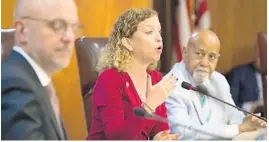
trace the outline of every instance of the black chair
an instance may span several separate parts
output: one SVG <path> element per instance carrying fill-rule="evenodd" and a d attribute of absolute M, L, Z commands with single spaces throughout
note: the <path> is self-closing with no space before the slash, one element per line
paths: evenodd
<path fill-rule="evenodd" d="M 92 108 L 92 90 L 98 77 L 98 73 L 96 69 L 97 64 L 99 60 L 101 54 L 104 49 L 108 39 L 106 38 L 98 38 L 80 37 L 82 38 L 78 38 L 75 42 L 78 64 L 80 79 L 80 84 L 81 84 L 84 106 L 88 131 L 89 131 L 91 126 Z"/>

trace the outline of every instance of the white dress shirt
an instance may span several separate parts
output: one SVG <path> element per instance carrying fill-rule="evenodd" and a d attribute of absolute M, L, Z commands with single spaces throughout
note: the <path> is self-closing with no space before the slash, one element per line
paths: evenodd
<path fill-rule="evenodd" d="M 180 139 L 189 140 L 198 140 L 221 139 L 231 139 L 235 136 L 239 134 L 238 124 L 241 124 L 244 117 L 244 114 L 236 109 L 213 99 L 208 97 L 203 97 L 199 93 L 189 90 L 183 89 L 181 86 L 182 81 L 185 81 L 194 84 L 191 76 L 187 70 L 184 61 L 175 64 L 169 73 L 173 73 L 178 79 L 176 88 L 169 97 L 166 102 L 167 112 L 169 123 L 170 128 L 172 133 L 177 133 L 180 135 Z M 230 103 L 234 105 L 234 102 L 231 96 L 230 92 L 230 88 L 228 83 L 224 76 L 217 72 L 213 72 L 209 79 L 203 83 L 206 87 L 210 93 L 210 95 L 214 96 L 222 100 Z M 204 104 L 201 102 L 205 102 Z"/>

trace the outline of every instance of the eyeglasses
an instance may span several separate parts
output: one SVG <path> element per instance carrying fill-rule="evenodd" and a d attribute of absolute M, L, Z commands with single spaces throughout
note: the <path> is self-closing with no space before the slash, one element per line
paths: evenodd
<path fill-rule="evenodd" d="M 67 31 L 70 24 L 71 27 L 71 29 L 73 33 L 74 33 L 76 37 L 80 36 L 81 32 L 82 28 L 83 30 L 83 25 L 79 24 L 80 23 L 71 24 L 67 23 L 65 20 L 61 19 L 48 20 L 44 19 L 35 18 L 27 16 L 23 16 L 25 17 L 22 17 L 22 19 L 26 19 L 38 21 L 44 22 L 47 26 L 51 28 L 55 33 L 59 35 L 64 35 Z"/>
<path fill-rule="evenodd" d="M 209 60 L 209 61 L 213 62 L 217 61 L 218 57 L 219 59 L 220 54 L 216 53 L 210 53 L 208 54 L 207 55 L 207 56 Z M 194 51 L 195 57 L 195 58 L 200 60 L 204 58 L 206 55 L 204 52 L 205 51 Z"/>

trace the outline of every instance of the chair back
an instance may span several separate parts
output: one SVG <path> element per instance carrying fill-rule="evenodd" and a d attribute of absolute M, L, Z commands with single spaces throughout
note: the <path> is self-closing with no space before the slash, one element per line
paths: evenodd
<path fill-rule="evenodd" d="M 257 39 L 259 51 L 260 62 L 262 77 L 263 94 L 264 106 L 264 115 L 267 119 L 267 33 L 265 32 L 259 32 L 257 35 Z"/>
<path fill-rule="evenodd" d="M 106 44 L 108 40 L 107 38 L 98 38 L 83 37 L 79 38 L 75 41 L 76 51 L 78 63 L 79 72 L 83 98 L 85 111 L 86 118 L 88 131 L 90 130 L 92 117 L 92 90 L 98 77 L 98 73 L 96 69 L 96 67 L 100 58 L 100 56 L 105 47 Z"/>
<path fill-rule="evenodd" d="M 15 29 L 1 29 L 1 39 L 2 37 L 1 42 L 1 61 L 2 63 L 11 52 L 13 48 L 14 44 L 14 39 Z"/>

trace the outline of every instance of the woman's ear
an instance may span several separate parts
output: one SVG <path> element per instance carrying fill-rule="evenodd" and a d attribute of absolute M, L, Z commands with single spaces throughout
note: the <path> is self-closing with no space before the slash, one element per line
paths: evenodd
<path fill-rule="evenodd" d="M 124 36 L 121 40 L 121 41 L 125 48 L 126 48 L 130 51 L 133 51 L 133 49 L 129 39 L 125 37 Z"/>

